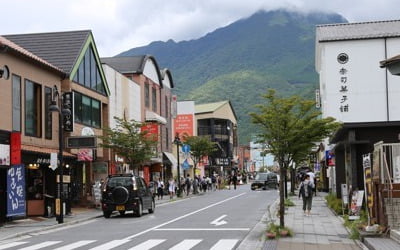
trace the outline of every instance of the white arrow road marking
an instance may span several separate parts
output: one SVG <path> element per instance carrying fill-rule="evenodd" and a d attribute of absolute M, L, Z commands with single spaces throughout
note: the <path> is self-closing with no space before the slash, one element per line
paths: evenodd
<path fill-rule="evenodd" d="M 227 224 L 227 222 L 223 220 L 222 219 L 228 215 L 224 215 L 220 216 L 220 217 L 216 219 L 209 223 L 214 225 L 216 226 L 218 226 L 222 225 Z"/>

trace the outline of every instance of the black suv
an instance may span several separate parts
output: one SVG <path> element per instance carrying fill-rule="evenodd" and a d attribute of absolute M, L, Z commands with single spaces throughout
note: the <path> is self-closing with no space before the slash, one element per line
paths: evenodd
<path fill-rule="evenodd" d="M 251 190 L 255 190 L 256 189 L 261 188 L 264 190 L 266 190 L 268 188 L 277 188 L 278 186 L 278 179 L 277 174 L 271 172 L 265 173 L 267 172 L 260 172 L 262 173 L 258 173 L 255 178 L 251 185 Z"/>
<path fill-rule="evenodd" d="M 149 213 L 153 213 L 155 209 L 155 201 L 153 196 L 144 179 L 138 176 L 130 174 L 122 174 L 118 175 L 109 175 L 102 187 L 102 199 L 101 199 L 103 214 L 105 218 L 109 218 L 113 211 L 118 211 L 122 215 L 124 215 L 126 211 L 133 211 L 137 217 L 142 216 L 143 210 L 147 209 Z"/>

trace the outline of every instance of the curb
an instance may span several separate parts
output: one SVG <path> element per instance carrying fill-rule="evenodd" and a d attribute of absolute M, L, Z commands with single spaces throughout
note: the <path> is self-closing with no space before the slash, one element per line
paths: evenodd
<path fill-rule="evenodd" d="M 266 212 L 261 219 L 252 229 L 236 249 L 239 250 L 260 250 L 264 249 L 265 241 L 266 243 L 265 235 L 264 233 L 266 229 L 266 225 L 270 222 L 274 222 L 276 218 L 276 207 L 278 203 L 279 205 L 279 197 L 275 202 L 270 205 L 269 204 Z"/>

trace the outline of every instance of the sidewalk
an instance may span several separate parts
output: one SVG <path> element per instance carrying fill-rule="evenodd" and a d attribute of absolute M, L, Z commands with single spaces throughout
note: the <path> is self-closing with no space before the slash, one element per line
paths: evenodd
<path fill-rule="evenodd" d="M 15 220 L 7 223 L 0 227 L 0 241 L 18 237 L 60 227 L 79 223 L 99 217 L 104 216 L 100 208 L 72 208 L 72 215 L 64 215 L 64 224 L 58 224 L 56 217 L 46 218 L 48 217 L 32 217 L 24 219 Z M 167 194 L 162 200 L 158 200 L 155 197 L 156 207 L 157 212 L 157 205 L 165 203 L 170 202 L 169 196 Z M 189 195 L 177 199 L 182 199 L 193 196 Z M 174 200 L 177 200 L 176 196 Z"/>
<path fill-rule="evenodd" d="M 332 212 L 327 206 L 324 197 L 328 194 L 323 192 L 318 192 L 318 195 L 313 197 L 311 216 L 305 216 L 302 207 L 302 200 L 296 196 L 292 196 L 291 199 L 295 204 L 296 206 L 288 207 L 285 214 L 285 226 L 289 227 L 295 235 L 291 237 L 281 238 L 277 240 L 276 249 L 283 250 L 288 250 L 292 249 L 301 250 L 311 250 L 315 249 L 322 250 L 334 249 L 347 250 L 366 249 L 361 242 L 349 239 L 349 234 L 343 224 L 343 221 Z M 264 249 L 274 249 L 272 244 L 266 239 Z M 275 224 L 279 224 L 279 218 L 276 218 Z"/>

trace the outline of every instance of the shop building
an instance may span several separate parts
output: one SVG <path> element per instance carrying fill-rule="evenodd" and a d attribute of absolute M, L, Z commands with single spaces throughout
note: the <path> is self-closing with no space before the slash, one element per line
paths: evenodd
<path fill-rule="evenodd" d="M 198 104 L 195 105 L 195 118 L 197 126 L 197 136 L 210 136 L 211 140 L 217 144 L 218 148 L 210 157 L 209 165 L 204 166 L 204 171 L 208 173 L 215 172 L 224 175 L 228 175 L 232 173 L 232 170 L 238 171 L 238 147 L 237 124 L 237 118 L 230 101 L 221 101 L 221 102 Z"/>
<path fill-rule="evenodd" d="M 147 123 L 146 128 L 151 133 L 156 135 L 158 143 L 153 156 L 150 161 L 139 167 L 137 174 L 143 176 L 147 183 L 161 177 L 165 178 L 165 175 L 174 163 L 173 157 L 171 153 L 172 148 L 171 119 L 171 114 L 172 92 L 171 90 L 174 86 L 171 73 L 168 69 L 160 70 L 156 60 L 153 56 L 145 55 L 141 56 L 114 57 L 108 58 L 101 58 L 102 62 L 116 70 L 140 86 L 141 104 L 140 102 L 141 117 L 138 121 Z"/>
<path fill-rule="evenodd" d="M 348 188 L 348 193 L 359 190 L 364 190 L 367 194 L 367 205 L 372 223 L 379 223 L 398 230 L 399 226 L 399 219 L 394 220 L 392 214 L 398 217 L 398 213 L 392 211 L 392 207 L 398 207 L 399 195 L 399 180 L 396 176 L 396 161 L 399 154 L 394 151 L 398 148 L 400 129 L 400 85 L 396 76 L 390 74 L 386 67 L 396 61 L 396 57 L 400 52 L 400 21 L 387 21 L 326 25 L 317 26 L 316 39 L 316 69 L 320 76 L 320 85 L 321 109 L 324 117 L 331 116 L 344 123 L 342 127 L 330 141 L 331 146 L 324 146 L 326 152 L 324 162 L 332 167 L 335 180 L 329 183 L 329 187 L 334 187 L 337 194 L 341 197 L 343 184 Z"/>
<path fill-rule="evenodd" d="M 42 197 L 50 199 L 50 203 L 45 201 L 36 206 L 35 215 L 45 214 L 54 207 L 51 202 L 55 198 L 58 187 L 55 181 L 56 177 L 53 169 L 49 170 L 50 154 L 58 152 L 59 144 L 58 136 L 60 132 L 66 142 L 70 137 L 81 136 L 91 136 L 102 135 L 102 127 L 109 122 L 108 117 L 108 99 L 109 91 L 100 62 L 93 35 L 90 30 L 28 34 L 6 35 L 4 37 L 53 67 L 59 70 L 60 75 L 52 79 L 25 80 L 20 79 L 26 91 L 21 90 L 21 101 L 27 98 L 23 95 L 29 90 L 30 103 L 21 109 L 21 114 L 35 114 L 31 116 L 27 115 L 21 115 L 21 152 L 24 166 L 27 171 L 26 190 L 30 197 L 41 197 L 30 192 L 37 189 L 30 186 L 38 186 L 43 190 Z M 79 146 L 63 148 L 64 162 L 63 166 L 64 172 L 63 185 L 66 210 L 69 213 L 71 205 L 92 205 L 92 185 L 94 181 L 108 174 L 109 153 L 101 148 L 83 148 Z M 55 97 L 56 91 L 61 105 L 66 105 L 67 100 L 71 105 L 71 116 L 64 117 L 63 126 L 65 131 L 59 131 L 58 115 L 53 115 L 49 110 L 50 103 Z M 27 69 L 24 73 L 39 72 Z M 51 181 L 46 181 L 46 176 L 50 176 Z M 28 215 L 33 215 L 29 211 L 35 211 L 28 208 Z M 43 184 L 39 183 L 41 178 Z"/>

